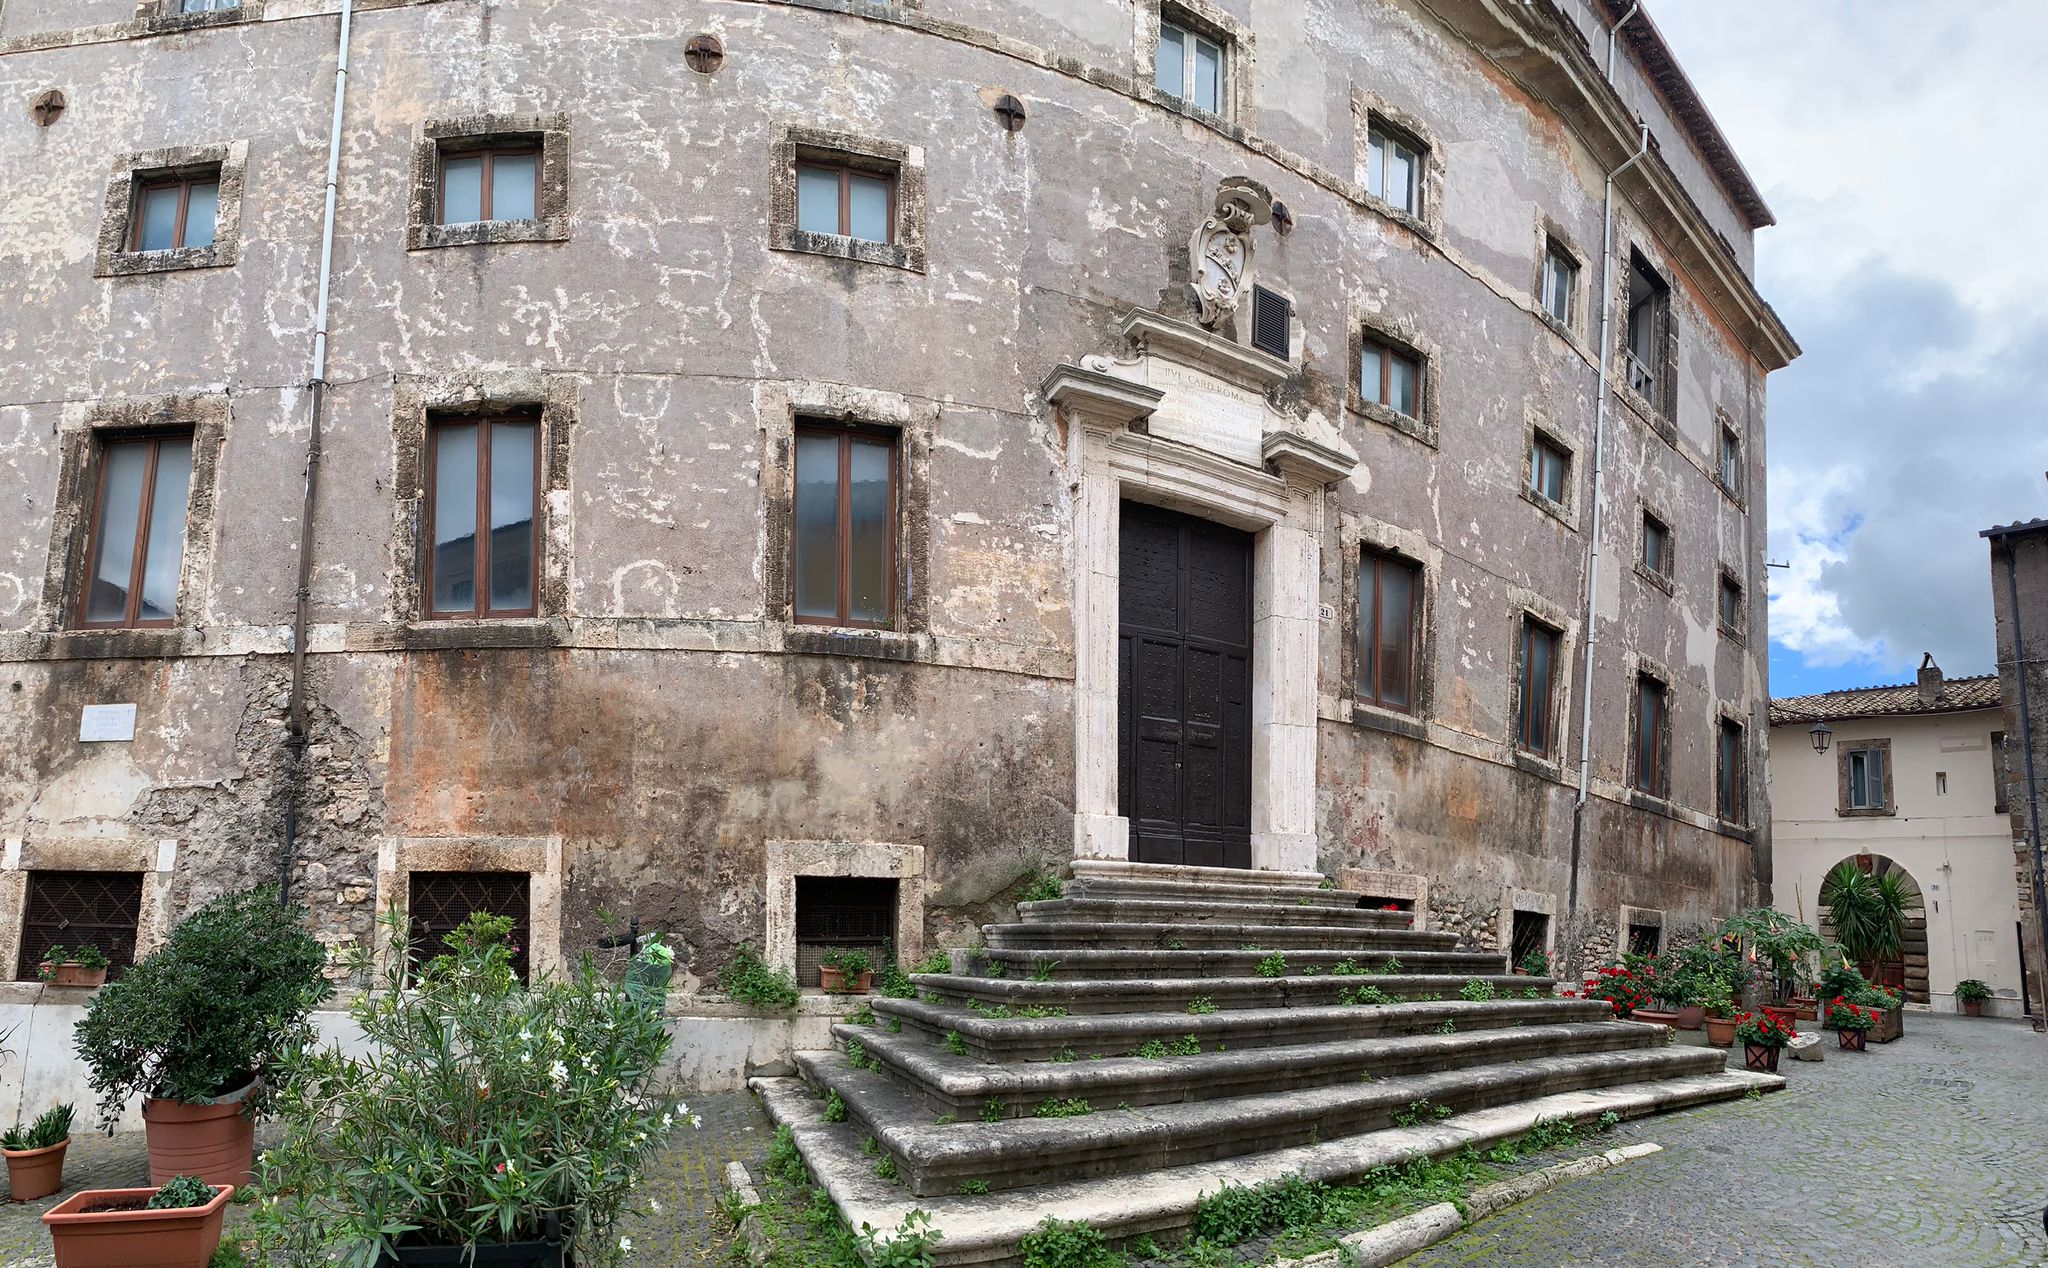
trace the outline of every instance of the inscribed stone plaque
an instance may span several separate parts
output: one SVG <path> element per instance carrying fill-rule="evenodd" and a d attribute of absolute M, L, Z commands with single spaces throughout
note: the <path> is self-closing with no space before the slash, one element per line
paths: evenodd
<path fill-rule="evenodd" d="M 83 706 L 78 739 L 83 742 L 132 741 L 135 733 L 137 706 L 133 703 Z"/>
<path fill-rule="evenodd" d="M 1148 431 L 1155 436 L 1193 445 L 1254 466 L 1263 466 L 1261 446 L 1267 409 L 1263 396 L 1235 386 L 1201 370 L 1171 363 L 1153 356 L 1146 375 L 1150 386 L 1163 390 L 1166 395 L 1149 420 Z"/>

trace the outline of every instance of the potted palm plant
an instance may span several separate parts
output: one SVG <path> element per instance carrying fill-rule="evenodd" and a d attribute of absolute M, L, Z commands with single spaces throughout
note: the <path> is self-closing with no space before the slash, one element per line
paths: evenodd
<path fill-rule="evenodd" d="M 163 946 L 97 993 L 75 1031 L 75 1046 L 98 1096 L 101 1119 L 110 1128 L 133 1098 L 142 1097 L 152 1183 L 191 1173 L 215 1187 L 246 1183 L 252 1169 L 254 1120 L 265 1098 L 263 1078 L 286 1049 L 304 1040 L 309 1013 L 329 992 L 325 950 L 302 926 L 303 908 L 280 906 L 274 890 L 258 888 L 221 896 L 173 927 Z"/>
<path fill-rule="evenodd" d="M 642 992 L 615 989 L 587 957 L 567 978 L 537 974 L 524 986 L 512 971 L 508 919 L 474 915 L 444 940 L 448 951 L 406 975 L 407 923 L 395 908 L 380 918 L 390 950 L 380 989 L 358 992 L 348 1008 L 365 1042 L 351 1047 L 308 1045 L 286 1056 L 275 1101 L 284 1136 L 264 1154 L 261 1188 L 267 1198 L 250 1221 L 263 1250 L 292 1264 L 344 1263 L 361 1267 L 600 1268 L 639 1262 L 617 1230 L 646 1160 L 680 1123 L 696 1121 L 659 1084 L 670 1039 L 659 1007 Z M 369 953 L 357 949 L 346 961 L 351 974 L 368 974 Z"/>
<path fill-rule="evenodd" d="M 1987 984 L 1977 979 L 1965 979 L 1957 982 L 1954 993 L 1964 1016 L 1976 1017 L 1981 1015 L 1984 1001 L 1993 997 L 1993 992 Z"/>
<path fill-rule="evenodd" d="M 1844 860 L 1824 877 L 1820 890 L 1820 901 L 1828 910 L 1828 921 L 1843 952 L 1870 978 L 1878 965 L 1902 954 L 1908 897 L 1902 878 L 1893 872 L 1879 877 L 1863 870 L 1852 860 Z"/>
<path fill-rule="evenodd" d="M 820 972 L 822 989 L 835 993 L 866 994 L 871 990 L 873 975 L 873 961 L 869 951 L 858 949 L 828 951 L 822 958 Z"/>
<path fill-rule="evenodd" d="M 208 1268 L 221 1240 L 226 1206 L 235 1186 L 211 1186 L 194 1176 L 180 1175 L 157 1188 L 84 1190 L 60 1203 L 41 1217 L 51 1235 L 57 1268 L 124 1268 L 143 1264 L 151 1268 Z"/>
<path fill-rule="evenodd" d="M 62 1172 L 74 1114 L 74 1105 L 66 1103 L 54 1106 L 25 1127 L 19 1124 L 0 1135 L 0 1155 L 4 1155 L 9 1177 L 11 1198 L 18 1202 L 33 1201 L 57 1192 L 62 1188 Z"/>

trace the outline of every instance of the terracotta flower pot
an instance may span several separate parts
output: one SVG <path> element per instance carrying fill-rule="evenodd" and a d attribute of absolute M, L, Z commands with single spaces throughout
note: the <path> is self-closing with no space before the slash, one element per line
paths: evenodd
<path fill-rule="evenodd" d="M 0 1150 L 0 1155 L 4 1155 L 9 1176 L 11 1199 L 18 1202 L 33 1201 L 57 1192 L 62 1188 L 62 1173 L 65 1154 L 69 1141 L 68 1137 L 55 1145 L 35 1150 Z"/>
<path fill-rule="evenodd" d="M 1677 1027 L 1682 1030 L 1697 1031 L 1701 1029 L 1704 1019 L 1704 1007 L 1700 1005 L 1688 1005 L 1677 1010 Z"/>
<path fill-rule="evenodd" d="M 1679 1015 L 1676 1011 L 1665 1011 L 1650 1009 L 1637 1009 L 1634 1013 L 1634 1020 L 1643 1023 L 1657 1024 L 1676 1027 Z"/>
<path fill-rule="evenodd" d="M 1800 1020 L 1813 1021 L 1819 1018 L 1819 1002 L 1817 997 L 1793 996 L 1790 1002 L 1796 1017 Z"/>
<path fill-rule="evenodd" d="M 1705 1017 L 1703 1021 L 1708 1044 L 1720 1048 L 1732 1048 L 1737 1021 L 1733 1018 Z"/>
<path fill-rule="evenodd" d="M 1960 1003 L 1961 1010 L 1964 1015 L 1970 1017 L 1977 1017 L 1982 1015 L 1983 1000 L 1967 1000 Z"/>
<path fill-rule="evenodd" d="M 226 1207 L 234 1187 L 221 1187 L 206 1206 L 164 1210 L 138 1209 L 86 1212 L 89 1206 L 148 1202 L 155 1192 L 154 1188 L 85 1190 L 63 1201 L 41 1217 L 51 1234 L 57 1268 L 206 1268 L 220 1243 Z"/>
<path fill-rule="evenodd" d="M 1838 1047 L 1843 1051 L 1862 1052 L 1867 1051 L 1866 1042 L 1866 1032 L 1862 1030 L 1837 1029 Z"/>
<path fill-rule="evenodd" d="M 151 1181 L 158 1186 L 179 1175 L 193 1175 L 214 1186 L 246 1185 L 253 1180 L 254 1123 L 237 1102 L 198 1105 L 153 1097 L 143 1103 Z"/>
<path fill-rule="evenodd" d="M 55 965 L 52 984 L 59 986 L 92 988 L 104 985 L 107 975 L 107 968 L 89 969 L 75 962 L 63 962 Z"/>
<path fill-rule="evenodd" d="M 1761 1010 L 1767 1015 L 1777 1020 L 1789 1031 L 1796 1033 L 1797 1010 L 1791 1006 L 1765 1005 Z"/>
<path fill-rule="evenodd" d="M 851 979 L 844 970 L 827 966 L 820 966 L 821 988 L 830 993 L 867 994 L 871 990 L 873 971 L 866 971 Z"/>
<path fill-rule="evenodd" d="M 1745 1068 L 1750 1071 L 1774 1073 L 1778 1073 L 1781 1049 L 1757 1044 L 1745 1044 Z"/>

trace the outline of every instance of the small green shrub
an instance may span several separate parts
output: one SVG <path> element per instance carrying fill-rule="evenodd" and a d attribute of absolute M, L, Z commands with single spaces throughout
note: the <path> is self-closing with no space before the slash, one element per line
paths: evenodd
<path fill-rule="evenodd" d="M 947 1033 L 944 1043 L 948 1051 L 957 1056 L 967 1056 L 968 1049 L 964 1039 L 956 1029 Z"/>
<path fill-rule="evenodd" d="M 1401 972 L 1402 965 L 1398 958 L 1390 955 L 1383 962 L 1378 971 L 1384 975 L 1397 974 Z"/>
<path fill-rule="evenodd" d="M 1495 1000 L 1498 991 L 1492 983 L 1478 979 L 1472 979 L 1465 982 L 1459 993 L 1464 1000 L 1472 1002 L 1483 1002 Z"/>
<path fill-rule="evenodd" d="M 729 1228 L 736 1229 L 743 1223 L 748 1213 L 753 1209 L 736 1189 L 726 1189 L 720 1196 L 716 1204 L 716 1211 Z"/>
<path fill-rule="evenodd" d="M 850 1066 L 857 1070 L 867 1069 L 871 1063 L 870 1059 L 863 1044 L 856 1040 L 850 1040 L 845 1043 L 845 1050 L 847 1062 Z M 879 1062 L 872 1063 L 879 1069 Z"/>
<path fill-rule="evenodd" d="M 1064 1046 L 1050 1055 L 1049 1060 L 1054 1063 L 1072 1063 L 1077 1059 L 1074 1049 L 1070 1046 Z"/>
<path fill-rule="evenodd" d="M 986 1180 L 973 1179 L 963 1181 L 959 1188 L 959 1193 L 964 1196 L 977 1196 L 986 1195 L 990 1190 L 989 1184 Z"/>
<path fill-rule="evenodd" d="M 778 1127 L 771 1141 L 767 1155 L 767 1170 L 771 1176 L 793 1187 L 800 1187 L 808 1181 L 808 1173 L 795 1142 L 792 1129 L 786 1124 Z"/>
<path fill-rule="evenodd" d="M 822 1114 L 828 1123 L 842 1123 L 848 1120 L 848 1111 L 845 1102 L 836 1090 L 829 1094 Z"/>
<path fill-rule="evenodd" d="M 1033 980 L 1039 982 L 1048 982 L 1053 980 L 1054 972 L 1061 962 L 1057 960 L 1046 959 L 1041 957 L 1034 961 Z"/>
<path fill-rule="evenodd" d="M 1218 1010 L 1211 997 L 1203 996 L 1191 1000 L 1186 1007 L 1186 1013 L 1193 1015 L 1204 1015 L 1214 1013 Z"/>
<path fill-rule="evenodd" d="M 1058 900 L 1062 895 L 1061 881 L 1055 871 L 1035 860 L 1022 879 L 1022 888 L 1018 899 L 1020 903 Z"/>
<path fill-rule="evenodd" d="M 839 970 L 850 979 L 874 971 L 874 961 L 870 952 L 864 949 L 836 949 L 825 952 L 821 957 L 821 962 L 824 966 Z"/>
<path fill-rule="evenodd" d="M 159 1187 L 147 1202 L 147 1209 L 180 1209 L 204 1206 L 212 1201 L 217 1192 L 215 1188 L 199 1178 L 188 1175 L 179 1175 Z"/>
<path fill-rule="evenodd" d="M 25 1128 L 19 1124 L 0 1135 L 0 1148 L 12 1151 L 38 1150 L 52 1147 L 69 1138 L 76 1108 L 69 1102 L 49 1108 Z"/>
<path fill-rule="evenodd" d="M 1052 1119 L 1082 1116 L 1093 1112 L 1092 1107 L 1087 1100 L 1080 1098 L 1057 1099 L 1053 1098 L 1041 1103 L 1034 1111 L 1034 1117 Z"/>
<path fill-rule="evenodd" d="M 1137 1050 L 1136 1055 L 1141 1058 L 1151 1060 L 1157 1060 L 1165 1058 L 1168 1054 L 1167 1047 L 1162 1041 L 1156 1039 L 1148 1041 Z"/>
<path fill-rule="evenodd" d="M 1340 995 L 1340 1003 L 1348 1005 L 1384 1005 L 1396 1002 L 1393 998 L 1376 986 L 1368 984 L 1359 987 L 1353 991 Z"/>
<path fill-rule="evenodd" d="M 914 971 L 923 974 L 945 974 L 951 971 L 951 958 L 950 953 L 942 949 L 933 952 L 917 965 Z"/>
<path fill-rule="evenodd" d="M 981 1120 L 987 1123 L 999 1123 L 1005 1118 L 1005 1107 L 1001 1100 L 991 1097 L 985 1104 L 981 1113 Z"/>
<path fill-rule="evenodd" d="M 1189 1034 L 1176 1041 L 1167 1048 L 1168 1055 L 1185 1056 L 1198 1055 L 1201 1050 L 1199 1041 L 1195 1035 Z M 1222 1049 L 1219 1043 L 1219 1051 Z"/>
<path fill-rule="evenodd" d="M 920 1209 L 913 1209 L 904 1216 L 893 1235 L 885 1236 L 864 1223 L 860 1232 L 858 1252 L 870 1268 L 933 1268 L 936 1264 L 936 1245 L 942 1236 L 930 1228 L 930 1215 Z"/>
<path fill-rule="evenodd" d="M 864 1026 L 872 1026 L 876 1024 L 876 1016 L 870 1005 L 864 1003 L 858 1010 L 848 1016 L 849 1023 Z"/>
<path fill-rule="evenodd" d="M 742 944 L 721 970 L 718 979 L 721 987 L 734 1001 L 762 1008 L 794 1009 L 799 997 L 799 990 L 792 974 L 786 970 L 770 968 L 751 944 Z"/>
<path fill-rule="evenodd" d="M 1329 973 L 1333 976 L 1355 976 L 1363 974 L 1365 970 L 1361 969 L 1352 958 L 1347 958 L 1330 967 Z"/>
<path fill-rule="evenodd" d="M 873 1174 L 883 1180 L 893 1182 L 898 1179 L 898 1174 L 893 1157 L 885 1156 L 873 1167 Z"/>
<path fill-rule="evenodd" d="M 1436 1033 L 1446 1035 L 1455 1033 L 1456 1028 L 1454 1019 L 1446 1018 L 1436 1029 Z"/>
<path fill-rule="evenodd" d="M 1256 971 L 1259 976 L 1267 978 L 1276 978 L 1284 976 L 1287 971 L 1287 963 L 1284 953 L 1276 952 L 1261 959 L 1256 966 Z"/>
<path fill-rule="evenodd" d="M 1058 1220 L 1048 1216 L 1032 1231 L 1019 1240 L 1019 1249 L 1025 1268 L 1122 1268 L 1125 1259 L 1110 1248 L 1100 1232 L 1084 1222 Z"/>

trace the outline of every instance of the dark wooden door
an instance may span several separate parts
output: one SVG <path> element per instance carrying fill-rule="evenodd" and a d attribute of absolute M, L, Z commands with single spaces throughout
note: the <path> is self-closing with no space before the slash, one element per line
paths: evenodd
<path fill-rule="evenodd" d="M 1119 669 L 1119 811 L 1131 824 L 1131 857 L 1135 861 L 1250 868 L 1251 536 L 1199 519 L 1126 502 L 1121 513 Z"/>

